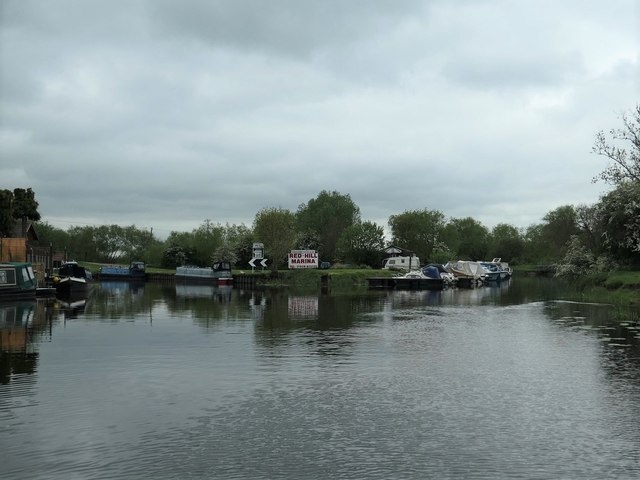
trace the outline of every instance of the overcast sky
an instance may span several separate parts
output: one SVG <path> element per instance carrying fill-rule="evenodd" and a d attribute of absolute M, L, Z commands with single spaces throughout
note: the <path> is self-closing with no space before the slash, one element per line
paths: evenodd
<path fill-rule="evenodd" d="M 390 215 L 424 208 L 440 210 L 449 218 L 474 217 L 490 228 L 501 221 L 521 227 L 540 222 L 547 212 L 565 204 L 594 203 L 608 187 L 590 180 L 606 166 L 606 160 L 591 153 L 596 132 L 621 126 L 620 115 L 640 102 L 640 0 L 328 0 L 316 1 L 292 0 L 0 0 L 0 188 L 33 188 L 43 220 L 64 229 L 74 225 L 120 224 L 152 229 L 162 239 L 172 230 L 190 231 L 209 219 L 216 223 L 251 223 L 262 207 L 283 207 L 295 211 L 324 189 L 350 195 L 364 218 L 386 227 Z"/>

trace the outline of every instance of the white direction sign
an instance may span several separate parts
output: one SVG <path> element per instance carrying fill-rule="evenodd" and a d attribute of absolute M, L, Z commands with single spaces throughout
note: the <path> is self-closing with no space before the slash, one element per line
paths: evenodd
<path fill-rule="evenodd" d="M 253 243 L 253 258 L 257 260 L 263 259 L 264 255 L 264 245 L 265 244 L 256 242 L 257 243 Z"/>

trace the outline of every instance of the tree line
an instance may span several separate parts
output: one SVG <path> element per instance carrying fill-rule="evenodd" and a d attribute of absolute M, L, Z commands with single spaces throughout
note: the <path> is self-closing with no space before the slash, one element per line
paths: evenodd
<path fill-rule="evenodd" d="M 640 105 L 622 116 L 622 128 L 597 133 L 592 152 L 608 158 L 609 164 L 594 180 L 607 182 L 613 188 L 592 205 L 564 205 L 548 212 L 539 223 L 522 228 L 503 222 L 490 229 L 471 217 L 447 218 L 443 212 L 426 208 L 406 211 L 389 217 L 388 224 L 391 237 L 387 242 L 383 226 L 361 218 L 360 210 L 348 194 L 324 190 L 293 211 L 279 207 L 267 207 L 257 212 L 251 226 L 214 223 L 208 219 L 190 232 L 173 232 L 162 242 L 148 230 L 130 226 L 74 226 L 64 231 L 45 222 L 36 223 L 40 239 L 77 260 L 112 263 L 144 260 L 148 265 L 170 268 L 186 264 L 205 266 L 220 260 L 229 260 L 238 268 L 248 268 L 254 242 L 263 242 L 273 270 L 286 266 L 287 253 L 292 249 L 313 249 L 318 251 L 321 261 L 363 267 L 380 268 L 384 256 L 383 250 L 389 244 L 412 251 L 424 262 L 442 263 L 460 259 L 478 260 L 500 257 L 513 264 L 559 264 L 561 273 L 578 274 L 625 265 L 640 265 Z M 25 218 L 40 220 L 32 189 L 0 190 L 0 233 L 4 233 L 8 219 Z"/>

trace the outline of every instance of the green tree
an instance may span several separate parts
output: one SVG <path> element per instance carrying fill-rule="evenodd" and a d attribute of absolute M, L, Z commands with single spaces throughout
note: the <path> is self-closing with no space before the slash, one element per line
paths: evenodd
<path fill-rule="evenodd" d="M 622 128 L 609 130 L 609 139 L 602 131 L 597 134 L 593 152 L 609 159 L 611 163 L 593 181 L 602 180 L 614 186 L 614 190 L 601 197 L 595 208 L 585 213 L 591 213 L 589 225 L 596 231 L 595 239 L 602 239 L 601 247 L 616 259 L 625 262 L 635 263 L 640 261 L 640 103 L 630 112 L 622 115 Z M 597 248 L 599 242 L 593 242 Z"/>
<path fill-rule="evenodd" d="M 193 234 L 188 232 L 183 232 L 171 231 L 165 243 L 166 247 L 163 256 L 163 266 L 170 268 L 174 268 L 177 266 L 197 264 L 198 263 L 193 246 Z M 206 262 L 198 265 L 202 266 L 206 264 Z"/>
<path fill-rule="evenodd" d="M 306 204 L 301 204 L 298 208 L 296 215 L 297 229 L 300 233 L 308 238 L 316 238 L 318 242 L 318 247 L 320 258 L 331 260 L 335 260 L 336 249 L 338 240 L 346 228 L 360 221 L 360 211 L 348 194 L 344 195 L 335 191 L 329 192 L 324 190 Z"/>
<path fill-rule="evenodd" d="M 214 224 L 211 220 L 207 219 L 197 228 L 189 232 L 178 232 L 172 231 L 165 242 L 166 248 L 171 250 L 168 254 L 163 256 L 163 263 L 170 264 L 177 262 L 183 259 L 184 264 L 191 264 L 199 266 L 206 266 L 210 265 L 213 256 L 217 249 L 223 245 L 224 229 L 220 224 Z M 176 256 L 175 252 L 181 252 L 181 255 Z"/>
<path fill-rule="evenodd" d="M 63 250 L 70 242 L 69 232 L 53 226 L 46 222 L 37 222 L 36 227 L 38 234 L 39 241 L 41 245 L 46 245 L 50 244 L 54 250 Z"/>
<path fill-rule="evenodd" d="M 124 227 L 122 232 L 124 237 L 124 257 L 128 262 L 140 260 L 146 260 L 145 255 L 148 252 L 154 241 L 153 235 L 151 231 L 147 229 L 142 229 L 138 228 L 134 225 L 129 225 L 131 226 Z"/>
<path fill-rule="evenodd" d="M 260 210 L 256 215 L 254 221 L 253 228 L 255 240 L 264 243 L 265 251 L 265 257 L 271 259 L 270 267 L 273 272 L 277 272 L 278 268 L 286 261 L 287 255 L 294 245 L 296 238 L 296 218 L 294 214 L 288 210 L 278 207 L 271 207 Z"/>
<path fill-rule="evenodd" d="M 365 265 L 376 268 L 380 267 L 382 260 L 384 245 L 384 229 L 373 222 L 366 221 L 356 223 L 346 228 L 343 233 L 338 242 L 337 249 L 338 256 L 344 261 L 348 263 L 353 263 L 357 265 Z"/>
<path fill-rule="evenodd" d="M 548 248 L 543 240 L 543 225 L 539 223 L 537 224 L 532 224 L 526 228 L 524 236 L 524 247 L 522 257 L 522 261 L 525 263 L 544 263 L 548 260 L 546 259 Z"/>
<path fill-rule="evenodd" d="M 430 259 L 430 263 L 434 263 L 445 264 L 450 261 L 456 260 L 457 255 L 446 243 L 438 241 L 434 246 L 431 255 Z"/>
<path fill-rule="evenodd" d="M 489 250 L 491 258 L 499 257 L 511 263 L 517 263 L 523 254 L 525 243 L 522 235 L 517 227 L 505 223 L 501 223 L 494 226 L 491 232 L 491 245 Z"/>
<path fill-rule="evenodd" d="M 98 256 L 98 260 L 111 263 L 118 262 L 127 262 L 142 259 L 143 254 L 150 242 L 151 236 L 150 232 L 138 229 L 133 225 L 124 227 L 113 224 L 96 227 L 94 231 L 94 241 Z"/>
<path fill-rule="evenodd" d="M 406 211 L 400 214 L 390 216 L 389 221 L 392 237 L 392 243 L 401 248 L 413 251 L 420 258 L 423 263 L 429 261 L 433 250 L 440 237 L 445 225 L 445 218 L 442 212 L 435 210 L 430 210 L 424 209 L 420 210 Z"/>
<path fill-rule="evenodd" d="M 434 263 L 445 263 L 451 260 L 457 260 L 457 257 L 460 244 L 459 232 L 453 223 L 447 222 L 439 234 L 438 244 L 434 249 L 438 251 L 437 255 L 438 259 L 432 258 Z M 442 261 L 441 259 L 445 258 L 448 260 Z"/>
<path fill-rule="evenodd" d="M 144 253 L 140 258 L 149 266 L 159 267 L 163 265 L 163 254 L 165 250 L 166 246 L 164 242 L 151 235 L 151 242 L 147 248 Z"/>
<path fill-rule="evenodd" d="M 640 262 L 640 182 L 627 182 L 619 185 L 612 191 L 602 197 L 598 205 L 599 229 L 602 233 L 605 249 L 615 258 L 626 263 L 635 263 Z"/>
<path fill-rule="evenodd" d="M 231 265 L 235 265 L 237 261 L 237 256 L 235 252 L 234 246 L 228 242 L 224 241 L 213 253 L 211 259 L 211 263 L 214 263 L 224 261 L 228 261 Z"/>
<path fill-rule="evenodd" d="M 222 226 L 218 224 L 214 224 L 211 220 L 207 219 L 195 230 L 193 232 L 193 246 L 196 257 L 196 263 L 199 265 L 210 265 L 212 255 L 223 243 L 223 236 L 224 230 Z"/>
<path fill-rule="evenodd" d="M 578 228 L 576 211 L 574 207 L 570 205 L 566 205 L 557 208 L 547 213 L 543 219 L 542 234 L 541 239 L 544 243 L 541 250 L 545 252 L 545 258 L 550 261 L 556 262 L 562 258 L 566 252 L 567 244 L 571 237 L 580 233 Z"/>
<path fill-rule="evenodd" d="M 459 219 L 451 219 L 448 223 L 453 226 L 456 232 L 459 240 L 458 245 L 457 256 L 459 259 L 472 260 L 482 260 L 486 258 L 488 247 L 489 233 L 488 229 L 476 220 L 470 217 Z"/>
<path fill-rule="evenodd" d="M 248 227 L 243 224 L 236 225 L 236 224 L 231 225 L 227 224 L 224 229 L 223 242 L 230 246 L 233 252 L 235 258 L 234 263 L 241 268 L 247 266 L 253 255 L 253 231 Z"/>
<path fill-rule="evenodd" d="M 562 277 L 576 277 L 585 275 L 591 273 L 612 271 L 619 267 L 617 263 L 609 257 L 605 255 L 597 256 L 588 248 L 584 244 L 579 236 L 575 235 L 568 241 L 565 254 L 558 264 L 555 276 Z"/>
<path fill-rule="evenodd" d="M 13 202 L 13 193 L 9 190 L 4 189 L 0 191 L 0 237 L 8 237 L 12 235 L 14 223 Z"/>
<path fill-rule="evenodd" d="M 556 276 L 560 276 L 575 277 L 587 274 L 593 270 L 596 263 L 593 253 L 583 244 L 578 236 L 572 236 L 567 245 L 566 253 L 560 262 L 556 272 Z"/>
<path fill-rule="evenodd" d="M 22 220 L 22 227 L 24 231 L 27 220 L 39 221 L 41 217 L 37 209 L 39 205 L 35 199 L 35 195 L 32 189 L 15 188 L 13 192 L 9 190 L 0 190 L 0 236 L 12 236 L 14 227 L 15 220 Z"/>
<path fill-rule="evenodd" d="M 599 204 L 590 205 L 582 204 L 576 207 L 576 223 L 582 240 L 586 248 L 597 254 L 602 253 L 604 249 L 603 241 L 604 237 L 604 233 L 600 219 Z"/>
<path fill-rule="evenodd" d="M 173 268 L 193 263 L 188 260 L 193 256 L 193 251 L 188 247 L 181 245 L 169 243 L 163 252 L 162 261 L 162 266 L 165 268 Z"/>
<path fill-rule="evenodd" d="M 612 163 L 603 171 L 593 179 L 594 182 L 600 180 L 616 186 L 628 182 L 640 183 L 640 105 L 639 103 L 631 113 L 623 113 L 622 118 L 623 127 L 609 130 L 610 139 L 603 131 L 598 132 L 592 151 L 609 159 Z M 631 143 L 625 147 L 620 145 Z"/>
<path fill-rule="evenodd" d="M 129 246 L 122 227 L 118 225 L 113 224 L 111 225 L 102 225 L 94 228 L 93 241 L 97 255 L 97 260 L 101 262 L 113 263 L 120 262 L 126 255 L 127 250 Z"/>
<path fill-rule="evenodd" d="M 14 199 L 13 206 L 13 215 L 15 219 L 27 219 L 35 221 L 39 221 L 41 217 L 37 209 L 39 205 L 35 198 L 35 194 L 31 188 L 26 189 L 16 188 L 13 192 Z"/>
<path fill-rule="evenodd" d="M 69 237 L 69 242 L 64 249 L 68 259 L 91 261 L 103 261 L 99 257 L 97 246 L 95 242 L 96 236 L 96 227 L 90 226 L 73 226 L 68 229 Z"/>

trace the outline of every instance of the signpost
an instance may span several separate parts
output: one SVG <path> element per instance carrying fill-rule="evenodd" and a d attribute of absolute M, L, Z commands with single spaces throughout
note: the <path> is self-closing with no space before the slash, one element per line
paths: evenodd
<path fill-rule="evenodd" d="M 253 258 L 249 261 L 249 264 L 253 267 L 251 268 L 255 268 L 255 262 L 259 259 Z M 260 260 L 260 264 L 264 269 L 266 266 L 266 264 L 268 259 L 264 259 L 264 258 Z"/>
<path fill-rule="evenodd" d="M 258 260 L 263 269 L 266 267 L 267 260 L 264 256 L 264 244 L 256 242 L 257 243 L 253 243 L 253 258 L 248 262 L 252 268 L 252 273 L 256 265 L 254 263 Z"/>

